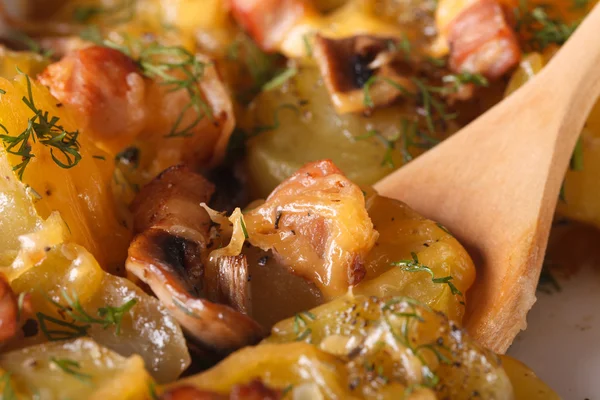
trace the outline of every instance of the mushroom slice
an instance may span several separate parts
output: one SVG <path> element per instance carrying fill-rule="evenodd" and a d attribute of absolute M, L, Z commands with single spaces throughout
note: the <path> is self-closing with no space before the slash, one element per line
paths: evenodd
<path fill-rule="evenodd" d="M 176 166 L 168 169 L 140 191 L 132 206 L 134 217 L 134 228 L 138 233 L 129 248 L 129 255 L 126 266 L 128 271 L 147 284 L 191 336 L 208 349 L 221 353 L 227 353 L 245 345 L 256 343 L 263 335 L 262 329 L 254 320 L 240 312 L 249 310 L 249 286 L 247 282 L 247 262 L 238 258 L 219 261 L 218 280 L 208 279 L 205 266 L 205 250 L 209 240 L 210 219 L 206 211 L 198 205 L 209 200 L 213 191 L 213 186 L 201 176 L 182 166 Z M 210 293 L 216 293 L 230 305 L 211 302 Z"/>
<path fill-rule="evenodd" d="M 462 72 L 479 73 L 490 79 L 497 79 L 517 65 L 521 57 L 521 51 L 518 43 L 518 39 L 511 24 L 509 7 L 515 1 L 511 0 L 441 0 L 438 6 L 436 21 L 441 34 L 437 46 L 438 57 L 449 51 L 449 67 L 455 72 Z"/>
<path fill-rule="evenodd" d="M 239 255 L 235 256 L 230 256 L 220 257 L 217 262 L 217 292 L 215 298 L 217 302 L 231 305 L 235 309 L 247 315 L 251 314 L 251 301 L 249 279 L 250 281 L 248 261 L 244 255 Z"/>
<path fill-rule="evenodd" d="M 416 87 L 409 77 L 414 73 L 413 69 L 407 61 L 408 55 L 398 50 L 396 39 L 361 35 L 340 39 L 331 39 L 316 35 L 314 43 L 314 51 L 315 57 L 334 105 L 338 113 L 358 112 L 370 108 L 387 105 L 403 95 L 416 93 Z"/>
<path fill-rule="evenodd" d="M 264 250 L 272 250 L 277 258 L 295 274 L 314 282 L 326 298 L 333 298 L 345 293 L 349 287 L 358 284 L 365 276 L 364 258 L 374 245 L 378 236 L 368 215 L 365 205 L 365 198 L 360 188 L 349 180 L 330 160 L 308 163 L 276 188 L 262 205 L 244 214 L 250 243 Z"/>

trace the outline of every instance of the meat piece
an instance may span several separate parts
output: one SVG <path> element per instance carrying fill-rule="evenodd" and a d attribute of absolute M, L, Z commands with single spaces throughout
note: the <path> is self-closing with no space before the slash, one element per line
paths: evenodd
<path fill-rule="evenodd" d="M 313 12 L 312 6 L 305 0 L 231 0 L 231 7 L 232 13 L 237 22 L 244 28 L 259 45 L 263 50 L 270 51 L 274 51 L 278 50 L 279 45 L 286 37 L 290 30 L 307 14 Z"/>
<path fill-rule="evenodd" d="M 448 34 L 448 42 L 451 49 L 449 63 L 451 69 L 456 72 L 463 72 L 480 73 L 489 79 L 497 79 L 517 65 L 521 57 L 521 52 L 516 35 L 509 23 L 504 9 L 498 2 L 491 0 L 481 0 L 464 10 L 451 24 Z"/>
<path fill-rule="evenodd" d="M 83 133 L 92 137 L 97 144 L 113 153 L 117 153 L 137 139 L 146 143 L 147 147 L 141 165 L 148 169 L 146 175 L 153 177 L 169 166 L 184 162 L 195 167 L 211 167 L 219 163 L 225 155 L 229 139 L 235 124 L 235 120 L 231 98 L 219 77 L 213 61 L 199 54 L 192 54 L 180 47 L 167 47 L 168 51 L 156 50 L 144 59 L 146 69 L 140 70 L 134 60 L 118 50 L 97 46 L 90 46 L 68 54 L 61 60 L 48 66 L 38 78 L 60 102 L 70 109 Z M 148 71 L 160 70 L 160 77 Z M 178 78 L 186 84 L 177 83 Z"/>
<path fill-rule="evenodd" d="M 69 54 L 60 61 L 49 66 L 38 77 L 39 81 L 50 89 L 51 93 L 62 103 L 72 108 L 79 127 L 98 141 L 106 142 L 109 146 L 114 143 L 122 144 L 130 141 L 139 134 L 144 127 L 146 115 L 145 104 L 145 82 L 133 60 L 121 52 L 107 47 L 92 46 Z"/>
<path fill-rule="evenodd" d="M 314 42 L 314 52 L 316 60 L 331 96 L 334 105 L 338 113 L 359 112 L 369 108 L 387 105 L 399 97 L 416 92 L 415 84 L 407 77 L 415 73 L 407 61 L 407 54 L 397 50 L 397 41 L 392 38 L 381 38 L 363 35 L 340 39 L 330 39 L 317 35 Z M 372 104 L 365 104 L 365 91 L 364 87 L 370 80 L 368 92 Z M 399 89 L 385 80 L 391 81 L 405 90 Z"/>
<path fill-rule="evenodd" d="M 160 399 L 163 400 L 278 400 L 282 397 L 280 391 L 273 390 L 264 385 L 260 380 L 254 380 L 247 384 L 240 384 L 233 386 L 231 393 L 228 395 L 220 394 L 195 388 L 192 386 L 181 386 L 170 389 L 163 393 Z"/>
<path fill-rule="evenodd" d="M 442 0 L 439 5 L 436 18 L 440 35 L 441 46 L 444 53 L 449 49 L 449 67 L 455 72 L 464 72 L 479 73 L 490 79 L 497 79 L 517 65 L 521 57 L 521 52 L 511 19 L 512 11 L 507 7 L 513 0 L 472 0 L 468 1 L 452 0 Z"/>
<path fill-rule="evenodd" d="M 263 205 L 244 214 L 251 244 L 265 250 L 273 250 L 276 257 L 294 273 L 314 282 L 328 299 L 345 293 L 350 286 L 355 285 L 363 279 L 366 272 L 363 262 L 365 256 L 374 245 L 378 235 L 375 230 L 366 210 L 364 196 L 360 188 L 345 177 L 339 169 L 329 160 L 308 163 L 276 188 Z"/>
<path fill-rule="evenodd" d="M 216 281 L 213 272 L 208 269 L 206 249 L 209 239 L 210 217 L 200 204 L 209 200 L 213 191 L 213 186 L 201 176 L 182 166 L 175 166 L 167 170 L 142 189 L 132 205 L 135 232 L 139 233 L 130 245 L 126 266 L 128 271 L 146 283 L 171 312 L 189 334 L 205 347 L 219 353 L 227 353 L 245 345 L 256 343 L 263 335 L 262 328 L 252 319 L 241 312 L 249 309 L 249 286 L 247 282 L 247 264 L 245 259 L 222 260 Z M 215 304 L 213 293 L 217 293 L 226 304 Z"/>

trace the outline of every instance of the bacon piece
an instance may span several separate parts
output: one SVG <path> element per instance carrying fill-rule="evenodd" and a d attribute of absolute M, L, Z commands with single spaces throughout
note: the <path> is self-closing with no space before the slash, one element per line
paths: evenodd
<path fill-rule="evenodd" d="M 278 44 L 286 38 L 287 34 L 310 9 L 311 9 L 305 0 L 231 0 L 231 10 L 233 15 L 236 20 L 251 36 L 259 45 L 263 50 L 270 51 L 274 51 L 278 50 Z"/>
<path fill-rule="evenodd" d="M 520 61 L 521 55 L 517 37 L 510 23 L 507 10 L 497 0 L 479 0 L 466 8 L 456 16 L 450 24 L 447 31 L 447 40 L 450 48 L 449 65 L 454 72 L 464 72 L 479 73 L 490 79 L 497 79 L 517 65 Z"/>
<path fill-rule="evenodd" d="M 249 240 L 253 245 L 265 250 L 273 250 L 276 257 L 294 273 L 314 282 L 328 299 L 346 293 L 349 286 L 355 285 L 363 279 L 366 273 L 363 261 L 365 256 L 374 245 L 378 235 L 374 228 L 366 210 L 364 196 L 360 188 L 343 175 L 341 171 L 329 160 L 308 163 L 276 188 L 263 205 L 246 213 L 244 217 L 249 234 Z"/>
<path fill-rule="evenodd" d="M 145 123 L 145 83 L 134 62 L 120 51 L 100 46 L 91 46 L 69 54 L 60 61 L 50 65 L 38 77 L 39 81 L 50 89 L 51 94 L 62 103 L 72 108 L 79 127 L 95 139 L 109 143 L 121 143 L 130 141 L 141 132 Z"/>
<path fill-rule="evenodd" d="M 259 380 L 254 380 L 247 384 L 240 384 L 233 386 L 231 393 L 228 395 L 220 394 L 210 391 L 201 390 L 191 386 L 181 386 L 170 389 L 163 393 L 160 399 L 163 400 L 278 400 L 282 397 L 280 391 L 274 390 L 266 386 Z"/>
<path fill-rule="evenodd" d="M 196 83 L 198 91 L 191 84 L 189 89 L 198 92 L 196 101 L 204 103 L 208 111 L 199 111 L 192 106 L 189 90 L 165 83 L 161 78 L 150 79 L 142 75 L 134 61 L 120 51 L 105 47 L 91 46 L 70 53 L 58 62 L 49 65 L 38 78 L 60 102 L 71 109 L 83 133 L 92 137 L 96 143 L 110 152 L 117 153 L 137 139 L 147 143 L 146 160 L 141 163 L 149 169 L 145 174 L 153 177 L 168 167 L 182 162 L 195 167 L 204 167 L 217 165 L 225 155 L 229 138 L 235 126 L 235 120 L 231 98 L 219 76 L 214 63 L 208 58 L 199 54 L 193 56 L 204 65 L 201 76 Z M 166 72 L 168 76 L 189 79 L 183 71 L 174 69 Z M 171 133 L 175 125 L 179 131 L 189 128 L 184 134 L 177 137 L 164 137 Z M 160 62 L 172 61 L 180 63 L 182 59 L 168 60 L 166 54 Z"/>
<path fill-rule="evenodd" d="M 132 205 L 135 232 L 139 233 L 130 245 L 126 269 L 148 285 L 189 334 L 205 347 L 219 353 L 227 353 L 244 346 L 255 343 L 263 337 L 262 327 L 242 312 L 249 310 L 250 289 L 247 278 L 247 264 L 245 260 L 224 260 L 216 281 L 207 275 L 206 248 L 209 241 L 210 216 L 199 204 L 210 200 L 214 187 L 201 176 L 182 166 L 176 166 L 168 169 L 143 188 Z M 216 304 L 217 299 L 227 304 Z"/>

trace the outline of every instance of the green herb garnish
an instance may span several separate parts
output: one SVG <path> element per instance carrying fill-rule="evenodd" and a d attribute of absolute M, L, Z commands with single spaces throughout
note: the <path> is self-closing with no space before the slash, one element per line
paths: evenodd
<path fill-rule="evenodd" d="M 137 299 L 133 298 L 122 305 L 118 307 L 109 306 L 98 308 L 97 313 L 98 317 L 94 317 L 84 310 L 76 294 L 69 295 L 64 289 L 62 295 L 63 299 L 67 302 L 66 306 L 59 303 L 49 298 L 47 299 L 58 308 L 59 312 L 70 317 L 74 322 L 69 322 L 38 312 L 37 315 L 41 330 L 49 340 L 54 341 L 63 340 L 86 336 L 92 325 L 99 325 L 106 329 L 111 326 L 115 326 L 115 334 L 119 336 L 123 317 L 137 304 Z M 53 330 L 48 328 L 47 321 L 66 329 Z M 82 323 L 86 325 L 77 325 L 76 322 Z"/>
<path fill-rule="evenodd" d="M 91 375 L 83 373 L 79 371 L 81 368 L 80 363 L 74 360 L 70 359 L 60 359 L 55 357 L 51 357 L 50 361 L 61 369 L 65 373 L 69 374 L 73 376 L 77 379 L 83 382 L 89 383 L 93 377 Z"/>
<path fill-rule="evenodd" d="M 433 283 L 438 283 L 447 284 L 451 291 L 452 295 L 462 295 L 462 292 L 452 283 L 453 277 L 451 276 L 436 278 L 433 271 L 428 267 L 420 263 L 417 255 L 415 252 L 411 252 L 412 260 L 402 260 L 397 262 L 393 262 L 392 265 L 401 267 L 403 271 L 410 272 L 426 272 L 431 275 Z"/>
<path fill-rule="evenodd" d="M 269 91 L 277 88 L 281 86 L 290 79 L 294 77 L 298 73 L 298 69 L 294 67 L 290 67 L 292 68 L 288 68 L 273 78 L 262 86 L 262 91 Z"/>
<path fill-rule="evenodd" d="M 50 153 L 53 160 L 56 164 L 62 168 L 68 169 L 73 167 L 78 164 L 81 159 L 80 148 L 78 140 L 79 131 L 70 132 L 65 130 L 61 125 L 58 125 L 59 117 L 51 116 L 48 111 L 43 111 L 36 106 L 33 97 L 30 77 L 19 70 L 19 72 L 25 76 L 27 85 L 27 96 L 22 97 L 22 100 L 34 114 L 28 121 L 27 128 L 17 136 L 11 136 L 6 127 L 0 124 L 0 128 L 6 132 L 6 134 L 1 134 L 0 138 L 3 142 L 7 152 L 21 157 L 21 162 L 13 167 L 21 181 L 22 181 L 24 172 L 31 159 L 35 157 L 33 153 L 30 141 L 34 142 L 38 141 L 42 144 L 50 148 Z M 55 150 L 62 154 L 63 161 L 56 157 Z"/>

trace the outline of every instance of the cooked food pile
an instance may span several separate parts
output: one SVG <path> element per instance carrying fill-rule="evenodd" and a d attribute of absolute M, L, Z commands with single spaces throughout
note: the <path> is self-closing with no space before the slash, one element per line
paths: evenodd
<path fill-rule="evenodd" d="M 536 4 L 506 0 L 284 0 L 30 0 L 17 9 L 4 4 L 0 73 L 0 388 L 1 399 L 105 398 L 124 399 L 464 399 L 542 399 L 559 398 L 525 366 L 503 355 L 505 343 L 464 331 L 467 303 L 478 304 L 468 290 L 476 284 L 477 264 L 447 228 L 418 214 L 401 202 L 378 195 L 369 185 L 438 144 L 533 77 L 568 38 L 594 2 Z M 600 109 L 592 114 L 574 154 L 559 213 L 600 225 L 600 206 L 589 187 L 597 187 L 600 163 L 593 141 L 600 133 Z"/>

